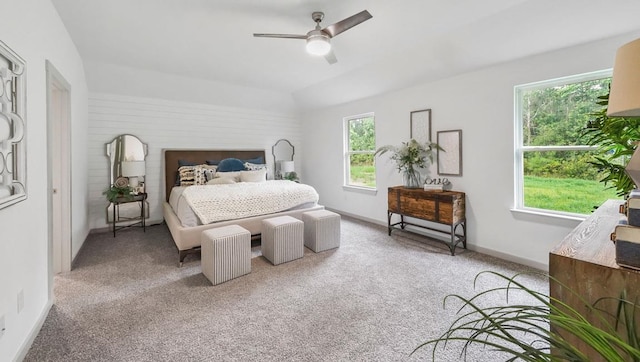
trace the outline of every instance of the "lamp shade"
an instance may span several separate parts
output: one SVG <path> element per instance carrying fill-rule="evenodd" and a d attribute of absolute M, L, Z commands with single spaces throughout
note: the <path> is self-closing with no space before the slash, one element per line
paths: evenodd
<path fill-rule="evenodd" d="M 330 41 L 328 36 L 320 30 L 313 30 L 308 33 L 307 40 L 306 49 L 308 53 L 313 55 L 322 56 L 328 54 L 331 49 Z"/>
<path fill-rule="evenodd" d="M 294 165 L 294 161 L 281 161 L 280 164 L 280 171 L 283 175 L 284 174 L 291 172 L 294 172 L 295 168 Z"/>
<path fill-rule="evenodd" d="M 640 38 L 624 45 L 618 49 L 615 60 L 609 100 L 607 115 L 618 117 L 629 117 L 640 116 Z"/>
<path fill-rule="evenodd" d="M 122 161 L 122 176 L 129 177 L 145 176 L 145 161 Z"/>

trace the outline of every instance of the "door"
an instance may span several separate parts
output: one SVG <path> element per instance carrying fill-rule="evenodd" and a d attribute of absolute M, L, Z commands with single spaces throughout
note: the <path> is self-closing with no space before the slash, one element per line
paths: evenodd
<path fill-rule="evenodd" d="M 52 293 L 53 282 L 52 284 L 53 275 L 71 270 L 71 201 L 70 134 L 70 85 L 48 60 L 46 64 L 47 78 L 47 117 L 48 169 L 49 213 L 49 249 L 50 293 Z"/>

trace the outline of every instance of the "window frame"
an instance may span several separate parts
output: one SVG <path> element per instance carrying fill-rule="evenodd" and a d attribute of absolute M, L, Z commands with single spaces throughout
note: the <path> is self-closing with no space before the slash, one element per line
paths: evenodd
<path fill-rule="evenodd" d="M 350 151 L 350 121 L 366 118 L 373 118 L 374 126 L 374 131 L 376 131 L 376 127 L 375 112 L 369 112 L 365 113 L 344 117 L 343 118 L 343 172 L 344 170 L 343 178 L 343 190 L 360 191 L 366 193 L 370 193 L 377 194 L 377 175 L 376 178 L 376 187 L 357 185 L 350 184 L 350 156 L 358 154 L 369 154 L 374 155 L 375 153 L 376 146 L 374 146 L 374 150 L 370 151 Z M 374 173 L 377 173 L 377 167 L 375 167 L 376 162 L 374 156 Z M 375 145 L 377 145 L 377 137 L 374 138 Z"/>
<path fill-rule="evenodd" d="M 583 220 L 587 215 L 583 214 L 579 214 L 556 210 L 528 207 L 524 205 L 524 156 L 525 152 L 547 151 L 584 151 L 597 150 L 597 146 L 581 145 L 555 146 L 523 146 L 523 94 L 528 91 L 562 85 L 571 84 L 612 77 L 612 69 L 606 69 L 592 72 L 578 74 L 514 86 L 514 201 L 513 211 L 542 215 L 554 216 L 564 218 L 578 220 Z"/>

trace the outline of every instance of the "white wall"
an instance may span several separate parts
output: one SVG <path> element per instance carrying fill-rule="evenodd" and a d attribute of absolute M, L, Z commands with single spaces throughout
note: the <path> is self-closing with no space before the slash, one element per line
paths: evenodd
<path fill-rule="evenodd" d="M 101 229 L 106 227 L 105 214 L 106 201 L 102 191 L 109 186 L 108 171 L 108 163 L 105 153 L 105 144 L 120 134 L 133 134 L 148 144 L 146 185 L 150 207 L 150 222 L 162 222 L 162 203 L 164 199 L 162 159 L 162 149 L 168 148 L 197 149 L 256 149 L 265 150 L 267 162 L 272 165 L 271 147 L 279 138 L 289 139 L 295 147 L 295 157 L 299 161 L 303 154 L 301 140 L 301 123 L 292 113 L 263 111 L 253 109 L 165 100 L 157 98 L 147 98 L 113 94 L 91 93 L 89 100 L 89 142 L 88 153 L 90 168 L 89 194 L 91 229 Z"/>
<path fill-rule="evenodd" d="M 49 0 L 0 0 L 0 7 L 4 16 L 0 24 L 0 39 L 27 61 L 27 101 L 26 124 L 27 166 L 27 200 L 0 210 L 0 314 L 5 316 L 6 330 L 0 341 L 0 360 L 5 361 L 21 357 L 28 347 L 31 337 L 35 335 L 52 302 L 49 297 L 47 204 L 48 197 L 47 182 L 46 85 L 45 60 L 49 60 L 60 72 L 71 85 L 72 149 L 72 174 L 74 190 L 72 204 L 72 237 L 74 253 L 78 250 L 88 234 L 87 203 L 86 133 L 87 129 L 87 90 L 82 61 L 56 11 Z M 24 309 L 17 314 L 17 294 L 21 289 L 24 293 Z"/>
<path fill-rule="evenodd" d="M 463 129 L 463 177 L 449 177 L 455 190 L 467 192 L 468 247 L 541 268 L 547 268 L 549 250 L 577 225 L 579 221 L 521 214 L 510 211 L 514 204 L 514 85 L 604 69 L 612 68 L 615 51 L 622 44 L 638 37 L 636 33 L 514 61 L 474 72 L 376 97 L 305 114 L 303 128 L 306 152 L 303 161 L 303 171 L 317 189 L 325 206 L 386 224 L 387 187 L 401 184 L 401 178 L 390 163 L 379 159 L 377 173 L 378 192 L 376 196 L 343 190 L 342 117 L 375 111 L 377 145 L 398 145 L 409 138 L 409 111 L 432 108 L 434 142 L 438 130 Z M 436 177 L 435 165 L 429 173 Z"/>

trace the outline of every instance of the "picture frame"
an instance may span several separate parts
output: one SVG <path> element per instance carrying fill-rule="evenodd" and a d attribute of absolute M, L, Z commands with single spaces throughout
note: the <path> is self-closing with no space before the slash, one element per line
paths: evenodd
<path fill-rule="evenodd" d="M 27 199 L 26 180 L 27 162 L 26 151 L 26 62 L 3 42 L 0 40 L 0 100 L 7 106 L 0 108 L 0 209 L 10 206 Z"/>
<path fill-rule="evenodd" d="M 423 109 L 423 110 L 410 111 L 410 138 L 414 139 L 420 143 L 426 143 L 432 141 L 432 131 L 431 133 L 432 124 L 431 109 Z"/>
<path fill-rule="evenodd" d="M 446 130 L 437 132 L 437 143 L 444 151 L 438 151 L 437 156 L 437 171 L 438 175 L 457 176 L 462 176 L 462 130 Z"/>

